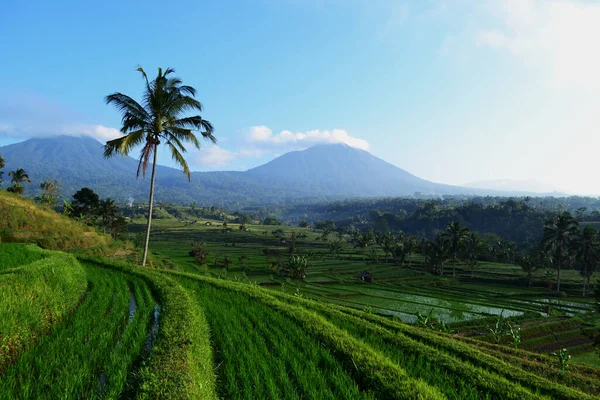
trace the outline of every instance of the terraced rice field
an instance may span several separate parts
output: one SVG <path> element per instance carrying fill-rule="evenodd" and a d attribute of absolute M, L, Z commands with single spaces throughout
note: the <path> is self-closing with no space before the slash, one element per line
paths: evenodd
<path fill-rule="evenodd" d="M 564 372 L 555 357 L 528 351 L 550 343 L 550 334 L 556 339 L 590 328 L 582 316 L 570 317 L 566 310 L 585 309 L 589 303 L 563 299 L 554 306 L 566 308 L 549 316 L 538 315 L 545 302 L 528 301 L 518 289 L 501 301 L 482 288 L 443 284 L 425 293 L 416 273 L 405 274 L 411 283 L 396 287 L 386 282 L 369 284 L 352 282 L 351 275 L 325 276 L 333 284 L 301 283 L 264 275 L 264 282 L 279 282 L 281 286 L 260 287 L 260 280 L 237 282 L 243 274 L 229 274 L 228 280 L 211 277 L 213 271 L 181 266 L 191 272 L 149 269 L 100 258 L 76 258 L 65 253 L 42 251 L 32 246 L 0 245 L 0 259 L 6 264 L 0 270 L 0 286 L 13 285 L 21 277 L 36 278 L 40 284 L 25 287 L 33 300 L 25 308 L 13 306 L 19 302 L 0 299 L 0 318 L 20 323 L 0 326 L 0 338 L 27 339 L 8 341 L 13 347 L 5 355 L 0 374 L 0 399 L 49 398 L 103 398 L 350 399 L 538 399 L 590 399 L 600 397 L 600 370 L 572 363 Z M 405 318 L 389 318 L 388 310 L 417 306 L 426 311 L 472 314 L 454 325 L 455 335 L 407 324 Z M 491 342 L 484 331 L 496 314 L 510 305 L 515 312 L 515 319 L 522 324 L 523 346 L 517 349 Z M 254 271 L 258 277 L 260 261 L 256 256 Z M 407 317 L 421 309 L 405 308 Z M 461 304 L 460 297 L 471 298 L 467 305 Z M 374 298 L 372 310 L 362 310 Z"/>
<path fill-rule="evenodd" d="M 529 324 L 542 324 L 549 318 L 570 318 L 580 315 L 589 315 L 595 311 L 593 300 L 580 298 L 581 278 L 577 271 L 563 270 L 563 286 L 567 288 L 568 297 L 557 297 L 556 292 L 546 289 L 542 271 L 538 271 L 532 288 L 527 287 L 525 276 L 520 267 L 514 265 L 482 263 L 475 271 L 474 278 L 458 264 L 458 278 L 432 276 L 424 273 L 421 256 L 415 255 L 401 267 L 393 266 L 391 262 L 386 262 L 382 254 L 379 263 L 368 262 L 346 241 L 338 258 L 332 257 L 325 242 L 316 240 L 321 233 L 306 228 L 284 227 L 283 239 L 289 241 L 292 231 L 301 238 L 297 240 L 297 253 L 312 254 L 312 264 L 305 281 L 291 280 L 278 277 L 271 265 L 279 259 L 285 259 L 288 244 L 281 244 L 281 238 L 273 236 L 271 232 L 282 227 L 251 226 L 249 231 L 240 231 L 235 223 L 228 225 L 231 231 L 226 232 L 215 222 L 209 227 L 201 223 L 191 225 L 172 220 L 160 221 L 152 239 L 156 255 L 165 259 L 176 269 L 260 284 L 274 291 L 300 295 L 320 301 L 361 310 L 370 309 L 376 314 L 399 318 L 408 323 L 416 322 L 419 314 L 427 314 L 432 310 L 436 319 L 455 326 L 457 331 L 464 332 L 463 326 L 466 322 L 483 319 L 478 328 L 467 334 L 485 338 L 495 315 L 527 320 Z M 597 322 L 582 324 L 583 334 L 575 329 L 563 332 L 553 340 L 548 337 L 537 342 L 524 341 L 524 347 L 549 354 L 559 348 L 569 348 L 573 355 L 593 353 L 594 332 L 598 335 Z M 208 250 L 207 264 L 199 268 L 187 254 L 193 241 L 204 241 Z M 373 283 L 359 281 L 358 274 L 363 271 L 371 272 Z M 281 252 L 284 256 L 265 255 L 263 249 Z M 226 255 L 232 263 L 226 272 L 222 262 Z M 133 225 L 132 232 L 144 227 Z"/>

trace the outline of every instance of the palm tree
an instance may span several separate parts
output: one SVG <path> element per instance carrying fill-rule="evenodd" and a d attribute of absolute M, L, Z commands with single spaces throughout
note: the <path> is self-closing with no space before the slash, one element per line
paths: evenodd
<path fill-rule="evenodd" d="M 112 199 L 108 198 L 105 200 L 100 200 L 98 207 L 96 212 L 101 221 L 99 222 L 102 226 L 104 234 L 108 228 L 111 224 L 117 217 L 118 209 L 116 203 Z"/>
<path fill-rule="evenodd" d="M 477 266 L 479 262 L 479 255 L 481 247 L 481 240 L 477 234 L 472 232 L 466 234 L 463 243 L 463 249 L 465 262 L 467 266 L 471 273 L 471 279 L 475 278 L 474 277 L 474 271 Z"/>
<path fill-rule="evenodd" d="M 25 169 L 20 168 L 15 171 L 9 171 L 9 175 L 11 178 L 11 182 L 13 183 L 12 187 L 8 188 L 7 190 L 12 192 L 22 194 L 24 189 L 21 185 L 21 183 L 32 183 L 28 175 L 24 170 Z"/>
<path fill-rule="evenodd" d="M 538 265 L 538 258 L 531 254 L 518 254 L 517 257 L 517 263 L 523 270 L 527 275 L 528 283 L 528 287 L 531 287 L 532 282 L 533 278 L 533 272 L 537 269 Z"/>
<path fill-rule="evenodd" d="M 577 255 L 583 266 L 582 274 L 584 278 L 583 291 L 583 297 L 586 297 L 589 286 L 590 278 L 594 271 L 595 267 L 597 267 L 600 260 L 598 231 L 589 226 L 586 226 L 579 236 L 577 243 Z"/>
<path fill-rule="evenodd" d="M 190 171 L 187 163 L 182 154 L 187 151 L 182 142 L 191 142 L 196 148 L 200 149 L 200 143 L 194 132 L 198 131 L 203 138 L 216 143 L 216 139 L 213 135 L 213 125 L 199 115 L 185 117 L 184 114 L 190 111 L 202 112 L 202 105 L 195 97 L 196 91 L 193 87 L 183 85 L 179 78 L 171 76 L 175 71 L 169 67 L 164 71 L 159 67 L 157 77 L 151 82 L 142 67 L 138 67 L 137 71 L 141 72 L 146 84 L 142 104 L 140 104 L 130 97 L 120 93 L 114 93 L 105 97 L 106 104 L 112 104 L 123 114 L 121 131 L 125 136 L 107 142 L 104 147 L 104 154 L 107 158 L 117 154 L 128 155 L 131 150 L 137 146 L 142 146 L 140 153 L 137 176 L 141 174 L 145 177 L 148 164 L 152 161 L 152 170 L 150 188 L 148 212 L 148 218 L 142 264 L 146 264 L 151 226 L 158 145 L 162 143 L 166 144 L 175 163 L 182 167 L 184 173 L 190 181 Z"/>
<path fill-rule="evenodd" d="M 573 252 L 573 245 L 579 231 L 578 223 L 568 212 L 563 212 L 554 219 L 546 222 L 544 226 L 543 233 L 544 234 L 542 243 L 545 250 L 549 251 L 552 257 L 552 263 L 556 266 L 557 274 L 557 291 L 560 291 L 560 276 L 561 268 L 566 265 L 572 260 Z"/>
<path fill-rule="evenodd" d="M 404 239 L 404 246 L 407 258 L 409 263 L 408 267 L 411 268 L 412 264 L 412 255 L 415 251 L 417 246 L 417 242 L 414 237 L 409 236 Z"/>
<path fill-rule="evenodd" d="M 462 248 L 463 242 L 469 232 L 469 229 L 461 227 L 460 222 L 456 221 L 449 224 L 446 229 L 446 232 L 441 235 L 447 240 L 448 244 L 448 251 L 452 258 L 453 272 L 453 277 L 455 277 L 455 267 L 458 255 Z"/>
<path fill-rule="evenodd" d="M 60 195 L 60 183 L 56 180 L 48 180 L 41 183 L 40 186 L 42 193 L 41 197 L 39 199 L 42 204 L 52 205 L 55 204 L 57 200 Z"/>

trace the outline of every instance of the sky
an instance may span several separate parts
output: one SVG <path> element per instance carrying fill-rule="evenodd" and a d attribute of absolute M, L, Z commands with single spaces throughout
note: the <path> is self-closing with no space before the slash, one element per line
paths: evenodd
<path fill-rule="evenodd" d="M 600 0 L 244 0 L 156 2 L 112 1 L 98 2 L 72 1 L 8 1 L 0 14 L 0 146 L 35 137 L 84 134 L 103 141 L 120 136 L 120 113 L 104 103 L 104 96 L 117 91 L 140 100 L 144 85 L 136 66 L 141 65 L 152 78 L 158 67 L 173 67 L 183 82 L 196 88 L 204 109 L 201 115 L 214 125 L 218 144 L 203 143 L 201 150 L 186 153 L 192 170 L 244 170 L 262 164 L 285 152 L 303 149 L 319 143 L 345 143 L 369 152 L 422 178 L 437 182 L 460 185 L 485 180 L 534 180 L 568 193 L 600 195 L 598 151 L 600 145 L 600 56 L 597 41 L 600 34 Z M 159 155 L 160 164 L 173 165 L 165 149 Z"/>

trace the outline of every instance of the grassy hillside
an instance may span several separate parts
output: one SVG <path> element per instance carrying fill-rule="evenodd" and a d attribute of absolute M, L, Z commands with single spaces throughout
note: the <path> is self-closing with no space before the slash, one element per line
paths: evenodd
<path fill-rule="evenodd" d="M 49 208 L 41 206 L 31 200 L 15 194 L 0 190 L 0 242 L 25 242 L 34 243 L 46 249 L 69 250 L 87 248 L 105 245 L 110 242 L 110 236 L 97 233 L 95 228 L 85 226 L 62 215 Z"/>

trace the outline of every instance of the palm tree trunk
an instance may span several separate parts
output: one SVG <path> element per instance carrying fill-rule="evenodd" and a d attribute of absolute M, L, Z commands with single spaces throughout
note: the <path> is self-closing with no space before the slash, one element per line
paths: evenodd
<path fill-rule="evenodd" d="M 145 266 L 147 258 L 151 227 L 152 214 L 153 210 L 153 201 L 155 181 L 155 177 L 157 157 L 157 150 L 158 146 L 156 143 L 154 146 L 153 165 L 152 167 L 151 182 L 149 198 L 148 219 L 146 232 L 145 245 L 143 255 L 142 266 Z"/>

